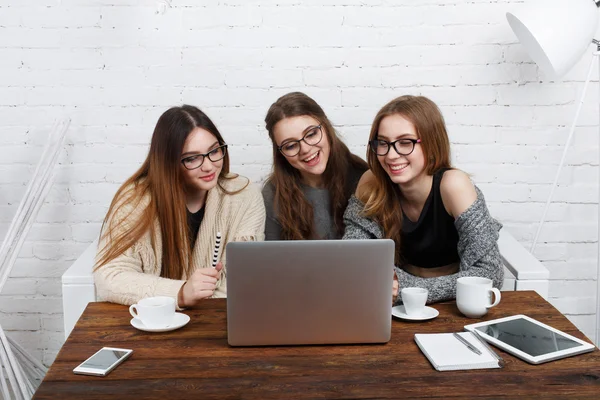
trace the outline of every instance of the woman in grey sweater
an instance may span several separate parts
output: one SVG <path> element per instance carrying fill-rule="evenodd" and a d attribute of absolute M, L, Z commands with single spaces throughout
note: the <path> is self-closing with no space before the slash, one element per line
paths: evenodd
<path fill-rule="evenodd" d="M 344 215 L 346 228 L 344 239 L 392 238 L 396 245 L 393 291 L 394 297 L 404 287 L 421 287 L 429 290 L 428 303 L 456 298 L 456 279 L 465 276 L 477 276 L 492 279 L 494 287 L 500 287 L 503 281 L 503 269 L 497 243 L 500 224 L 490 216 L 482 193 L 471 181 L 467 174 L 451 167 L 449 141 L 443 117 L 435 103 L 422 96 L 403 96 L 393 100 L 381 109 L 375 118 L 370 133 L 367 156 L 370 170 L 363 175 Z"/>
<path fill-rule="evenodd" d="M 337 135 L 331 123 L 320 106 L 311 97 L 299 92 L 293 92 L 280 97 L 269 109 L 265 119 L 266 127 L 273 145 L 273 170 L 263 189 L 266 212 L 265 240 L 335 239 L 340 239 L 344 233 L 343 215 L 350 197 L 354 192 L 361 176 L 367 169 L 366 163 L 350 151 Z"/>

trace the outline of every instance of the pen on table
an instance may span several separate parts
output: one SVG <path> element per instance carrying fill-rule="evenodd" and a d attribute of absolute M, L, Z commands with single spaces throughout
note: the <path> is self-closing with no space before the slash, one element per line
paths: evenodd
<path fill-rule="evenodd" d="M 453 333 L 453 336 L 468 348 L 468 349 L 477 354 L 480 355 L 482 354 L 480 350 L 478 349 L 457 333 Z"/>
<path fill-rule="evenodd" d="M 486 342 L 481 336 L 477 330 L 478 329 L 474 329 L 472 332 L 474 337 L 486 348 L 493 357 L 497 359 L 499 367 L 501 367 L 501 368 L 506 364 L 503 358 L 498 355 Z"/>
<path fill-rule="evenodd" d="M 219 232 L 217 232 L 216 237 L 215 246 L 214 246 L 212 262 L 212 267 L 215 268 L 217 263 L 221 240 L 221 233 Z"/>

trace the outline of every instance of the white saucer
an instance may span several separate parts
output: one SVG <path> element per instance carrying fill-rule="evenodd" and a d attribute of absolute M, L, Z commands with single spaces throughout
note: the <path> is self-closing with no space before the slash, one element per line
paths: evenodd
<path fill-rule="evenodd" d="M 392 315 L 401 319 L 419 321 L 433 319 L 439 315 L 439 311 L 431 307 L 425 306 L 422 314 L 417 316 L 409 316 L 405 311 L 404 305 L 400 305 L 392 308 Z"/>
<path fill-rule="evenodd" d="M 145 326 L 141 320 L 137 318 L 132 318 L 130 322 L 132 326 L 140 330 L 150 332 L 165 332 L 175 330 L 180 328 L 186 325 L 190 321 L 190 317 L 187 315 L 182 313 L 176 312 L 174 316 L 173 321 L 168 325 L 164 327 L 154 328 L 150 328 Z"/>

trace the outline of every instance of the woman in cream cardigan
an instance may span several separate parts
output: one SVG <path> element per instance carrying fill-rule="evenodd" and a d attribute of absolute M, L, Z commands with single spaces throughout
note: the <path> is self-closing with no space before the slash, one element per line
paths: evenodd
<path fill-rule="evenodd" d="M 245 178 L 229 172 L 229 157 L 224 139 L 210 119 L 196 107 L 185 105 L 169 109 L 159 118 L 152 137 L 149 153 L 141 168 L 121 186 L 113 199 L 102 227 L 94 275 L 98 295 L 102 300 L 129 305 L 145 297 L 156 296 L 168 296 L 175 299 L 179 308 L 192 306 L 202 299 L 212 297 L 226 297 L 225 245 L 231 241 L 259 241 L 264 239 L 265 209 L 260 191 Z M 211 265 L 217 232 L 221 233 L 219 261 L 215 269 Z"/>

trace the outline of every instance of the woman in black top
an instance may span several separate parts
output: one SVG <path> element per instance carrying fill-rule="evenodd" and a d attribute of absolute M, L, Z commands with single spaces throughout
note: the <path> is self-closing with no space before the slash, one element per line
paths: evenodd
<path fill-rule="evenodd" d="M 393 100 L 380 110 L 373 123 L 369 140 L 368 160 L 370 169 L 361 179 L 354 197 L 350 201 L 345 214 L 346 231 L 345 238 L 392 238 L 396 243 L 394 294 L 404 287 L 421 287 L 429 290 L 428 302 L 455 299 L 457 277 L 476 276 L 492 279 L 494 287 L 501 287 L 503 280 L 503 269 L 497 243 L 500 224 L 490 216 L 482 193 L 471 181 L 467 174 L 451 167 L 449 141 L 442 115 L 435 103 L 425 97 L 415 96 L 403 96 Z"/>

